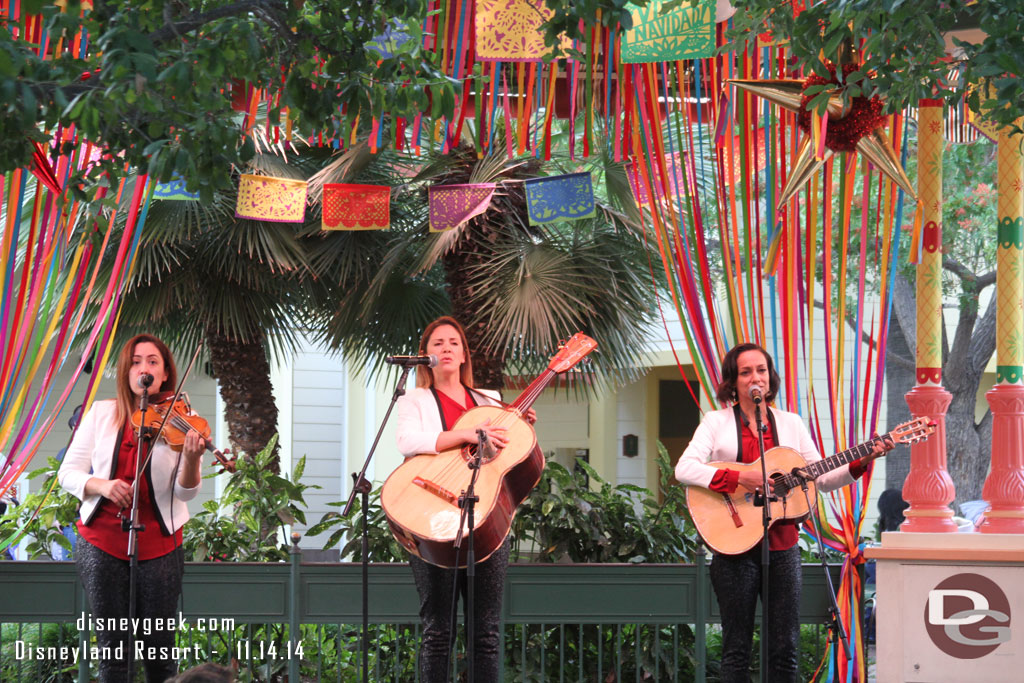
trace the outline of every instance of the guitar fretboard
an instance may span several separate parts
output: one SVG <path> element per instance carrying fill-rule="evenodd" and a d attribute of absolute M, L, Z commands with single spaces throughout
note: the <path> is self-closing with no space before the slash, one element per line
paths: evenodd
<path fill-rule="evenodd" d="M 885 439 L 892 439 L 894 433 L 890 432 L 858 444 L 849 449 L 823 459 L 804 467 L 804 471 L 811 475 L 811 479 L 816 479 L 826 472 L 830 472 L 839 467 L 847 465 L 868 455 L 874 450 L 874 444 Z M 780 483 L 787 489 L 793 489 L 801 485 L 799 476 L 787 474 L 780 478 Z M 778 483 L 776 483 L 776 493 L 778 493 Z"/>
<path fill-rule="evenodd" d="M 892 438 L 892 432 L 882 436 L 878 436 L 868 441 L 816 462 L 803 468 L 814 480 L 832 470 L 860 459 L 870 454 L 873 450 L 875 443 L 883 440 Z"/>
<path fill-rule="evenodd" d="M 516 399 L 511 406 L 521 413 L 525 413 L 531 406 L 550 382 L 558 373 L 548 368 L 537 377 L 531 383 Z"/>

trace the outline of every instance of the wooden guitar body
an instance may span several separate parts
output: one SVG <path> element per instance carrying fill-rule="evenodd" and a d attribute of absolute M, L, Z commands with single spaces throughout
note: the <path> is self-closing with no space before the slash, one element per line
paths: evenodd
<path fill-rule="evenodd" d="M 468 486 L 473 473 L 468 465 L 477 446 L 466 445 L 434 454 L 422 454 L 408 459 L 389 476 L 382 489 L 381 500 L 394 536 L 407 550 L 432 564 L 445 567 L 466 567 L 467 540 L 465 527 L 460 548 L 454 547 L 461 515 L 458 498 Z M 545 459 L 538 445 L 533 428 L 516 412 L 497 406 L 478 406 L 469 410 L 458 419 L 452 430 L 471 429 L 485 420 L 506 428 L 507 445 L 490 460 L 484 459 L 474 490 L 479 497 L 474 513 L 474 553 L 477 562 L 483 561 L 499 548 L 508 534 L 517 508 L 539 481 L 545 465 Z"/>
<path fill-rule="evenodd" d="M 687 503 L 692 517 L 706 544 L 716 552 L 727 554 L 740 554 L 756 546 L 763 536 L 761 507 L 754 505 L 754 494 L 739 486 L 733 494 L 719 493 L 703 487 L 689 486 L 686 491 Z M 770 505 L 771 526 L 783 519 L 801 521 L 808 516 L 809 510 L 803 491 L 798 487 L 781 496 Z M 777 479 L 790 474 L 793 468 L 802 468 L 808 464 L 796 450 L 785 447 L 775 447 L 764 453 L 768 478 Z M 753 463 L 711 462 L 707 464 L 718 469 L 761 472 L 761 463 L 759 459 Z M 810 501 L 816 501 L 815 483 L 808 482 Z"/>
<path fill-rule="evenodd" d="M 814 481 L 823 474 L 859 459 L 874 459 L 898 443 L 911 444 L 920 442 L 935 432 L 936 424 L 926 417 L 919 417 L 898 426 L 890 432 L 811 464 L 807 463 L 799 452 L 787 447 L 774 447 L 764 454 L 767 476 L 774 481 L 775 501 L 770 504 L 771 525 L 783 520 L 801 521 L 810 515 L 809 499 L 814 506 L 818 497 Z M 706 544 L 715 551 L 724 554 L 738 554 L 751 550 L 763 537 L 762 508 L 754 505 L 754 494 L 740 487 L 732 494 L 719 493 L 700 486 L 688 486 L 686 492 L 687 504 L 693 520 Z M 752 463 L 708 462 L 711 468 L 761 472 L 761 460 Z M 808 495 L 804 495 L 800 483 L 807 477 Z M 791 474 L 795 468 L 802 469 L 804 476 Z"/>

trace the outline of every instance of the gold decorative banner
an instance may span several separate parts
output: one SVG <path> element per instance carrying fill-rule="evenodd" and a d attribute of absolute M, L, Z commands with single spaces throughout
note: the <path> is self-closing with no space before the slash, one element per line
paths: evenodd
<path fill-rule="evenodd" d="M 994 142 L 998 140 L 999 136 L 999 126 L 967 108 L 967 117 L 968 123 L 978 130 L 982 134 Z"/>
<path fill-rule="evenodd" d="M 431 232 L 441 232 L 455 228 L 472 218 L 484 212 L 488 208 L 496 185 L 492 183 L 484 184 L 466 184 L 428 187 L 429 223 Z"/>
<path fill-rule="evenodd" d="M 660 62 L 711 57 L 715 52 L 714 31 L 716 8 L 716 0 L 701 0 L 695 7 L 685 0 L 669 11 L 663 11 L 664 0 L 652 0 L 644 6 L 629 5 L 633 20 L 633 27 L 625 31 L 621 43 L 622 63 Z"/>
<path fill-rule="evenodd" d="M 544 34 L 540 26 L 554 14 L 541 0 L 477 0 L 475 18 L 476 58 L 482 61 L 540 61 L 552 50 L 544 45 Z M 563 50 L 569 49 L 573 43 L 570 39 L 563 37 L 561 44 Z"/>
<path fill-rule="evenodd" d="M 302 222 L 304 219 L 307 189 L 307 181 L 243 174 L 240 180 L 235 216 L 241 218 L 273 222 Z"/>
<path fill-rule="evenodd" d="M 372 230 L 389 228 L 390 222 L 389 205 L 391 188 L 387 186 L 352 184 L 323 184 L 322 230 Z"/>
<path fill-rule="evenodd" d="M 981 116 L 966 106 L 967 112 L 967 122 L 983 135 L 995 143 L 998 143 L 1002 129 L 1001 125 Z M 982 100 L 997 100 L 997 93 L 995 88 L 990 86 L 987 92 L 982 92 L 980 84 L 974 83 L 968 86 L 968 93 L 978 92 Z"/>

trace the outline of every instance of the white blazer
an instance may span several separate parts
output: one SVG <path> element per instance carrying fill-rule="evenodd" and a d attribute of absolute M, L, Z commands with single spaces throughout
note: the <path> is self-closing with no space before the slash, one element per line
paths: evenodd
<path fill-rule="evenodd" d="M 437 400 L 429 388 L 418 387 L 406 392 L 397 402 L 397 416 L 396 439 L 398 450 L 404 457 L 411 457 L 420 454 L 437 454 L 436 444 L 438 435 L 443 431 L 440 410 Z M 498 392 L 491 390 L 470 389 L 470 393 L 478 405 L 500 405 Z"/>
<path fill-rule="evenodd" d="M 734 409 L 729 408 L 706 413 L 675 468 L 676 479 L 684 484 L 701 486 L 707 488 L 718 469 L 706 464 L 710 462 L 736 462 L 739 450 L 737 425 Z M 775 437 L 776 445 L 789 447 L 799 452 L 809 464 L 822 459 L 815 446 L 803 420 L 799 415 L 770 407 L 776 429 Z M 821 476 L 814 482 L 820 491 L 825 492 L 853 483 L 847 464 Z"/>
<path fill-rule="evenodd" d="M 97 494 L 85 496 L 86 482 L 93 476 L 107 479 L 112 478 L 116 469 L 114 455 L 119 446 L 117 437 L 121 426 L 116 423 L 116 400 L 96 401 L 83 418 L 58 471 L 58 479 L 61 486 L 82 501 L 80 514 L 84 524 L 90 522 L 103 498 Z M 175 475 L 176 465 L 178 475 L 185 462 L 178 465 L 178 460 L 183 457 L 162 442 L 153 447 L 153 454 L 146 474 L 159 512 L 158 518 L 165 533 L 173 533 L 189 519 L 186 501 L 193 499 L 201 488 L 201 481 L 195 488 L 185 488 L 179 484 Z"/>

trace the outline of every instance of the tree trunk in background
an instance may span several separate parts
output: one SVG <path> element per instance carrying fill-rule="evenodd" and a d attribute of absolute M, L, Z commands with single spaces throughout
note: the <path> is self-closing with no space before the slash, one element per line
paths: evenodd
<path fill-rule="evenodd" d="M 471 355 L 475 386 L 482 389 L 502 390 L 504 386 L 504 358 L 500 355 L 505 349 L 487 351 L 481 342 L 487 331 L 486 316 L 471 306 L 471 285 L 466 281 L 470 266 L 485 262 L 490 255 L 485 247 L 493 241 L 490 236 L 491 231 L 484 222 L 473 218 L 466 234 L 466 239 L 461 240 L 457 248 L 446 255 L 443 260 L 449 297 L 452 303 L 453 316 L 464 326 Z"/>
<path fill-rule="evenodd" d="M 948 358 L 944 364 L 943 379 L 944 385 L 953 395 L 946 419 L 948 471 L 956 487 L 955 506 L 967 501 L 981 499 L 983 486 L 991 464 L 991 421 L 987 414 L 978 424 L 976 420 L 979 387 L 984 370 L 995 349 L 996 308 L 994 299 L 983 316 L 978 316 L 978 298 L 976 294 L 971 297 L 970 293 L 961 298 L 961 311 L 956 335 Z M 980 433 L 986 429 L 990 433 L 983 439 Z"/>
<path fill-rule="evenodd" d="M 948 346 L 944 335 L 943 386 L 953 397 L 945 415 L 947 468 L 956 490 L 953 510 L 959 514 L 959 503 L 981 498 L 981 491 L 990 466 L 991 455 L 991 411 L 987 411 L 980 423 L 975 420 L 979 386 L 985 368 L 995 349 L 995 301 L 991 302 L 984 315 L 978 316 L 978 293 L 995 280 L 987 275 L 982 285 L 977 284 L 980 278 L 972 276 L 960 279 L 966 294 L 960 298 L 960 309 L 952 343 Z M 893 292 L 894 324 L 890 324 L 886 369 L 888 409 L 887 416 L 889 429 L 911 417 L 904 396 L 915 384 L 914 371 L 893 358 L 909 359 L 912 364 L 916 355 L 913 348 L 916 331 L 914 292 L 911 285 L 901 276 L 897 276 Z M 886 488 L 901 488 L 910 468 L 909 447 L 900 446 L 886 457 Z"/>
<path fill-rule="evenodd" d="M 886 349 L 886 363 L 885 370 L 887 409 L 885 429 L 887 431 L 912 418 L 905 396 L 915 384 L 915 374 L 912 366 L 914 355 L 909 348 L 901 325 L 896 316 L 893 316 L 890 323 Z M 910 470 L 910 447 L 906 445 L 897 445 L 885 458 L 885 488 L 901 490 Z M 906 367 L 905 362 L 911 362 L 911 367 Z"/>
<path fill-rule="evenodd" d="M 278 412 L 272 390 L 269 365 L 262 340 L 239 342 L 217 333 L 208 330 L 207 337 L 213 374 L 220 387 L 220 393 L 225 405 L 225 416 L 229 429 L 229 438 L 233 448 L 244 453 L 256 453 L 263 449 L 277 432 Z M 275 472 L 280 470 L 276 456 L 273 461 Z"/>

